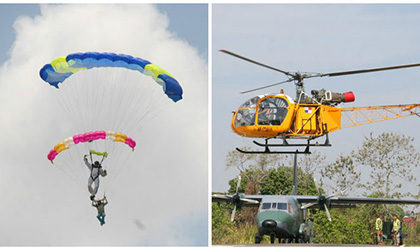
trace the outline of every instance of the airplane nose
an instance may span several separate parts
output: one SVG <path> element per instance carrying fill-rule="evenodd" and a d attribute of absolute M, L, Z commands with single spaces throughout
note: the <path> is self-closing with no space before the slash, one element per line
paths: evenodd
<path fill-rule="evenodd" d="M 262 226 L 265 228 L 274 228 L 278 225 L 277 224 L 274 220 L 265 220 L 262 222 Z"/>

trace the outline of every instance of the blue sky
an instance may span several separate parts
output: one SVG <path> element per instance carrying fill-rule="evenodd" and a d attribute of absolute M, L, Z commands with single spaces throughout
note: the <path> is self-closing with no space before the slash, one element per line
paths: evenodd
<path fill-rule="evenodd" d="M 28 15 L 32 16 L 37 15 L 40 13 L 39 5 L 35 4 L 0 4 L 0 28 L 2 32 L 2 36 L 0 38 L 0 46 L 2 53 L 0 53 L 0 62 L 4 62 L 8 55 L 8 51 L 12 44 L 15 39 L 15 33 L 13 28 L 13 24 L 17 17 L 24 15 Z"/>
<path fill-rule="evenodd" d="M 207 22 L 205 22 L 208 18 L 207 4 L 158 4 L 156 5 L 159 10 L 167 15 L 170 20 L 169 25 L 169 30 L 176 33 L 181 38 L 187 40 L 190 44 L 198 49 L 201 55 L 207 59 L 208 53 L 208 35 Z M 2 31 L 2 35 L 0 38 L 0 49 L 4 52 L 0 54 L 0 62 L 3 62 L 7 57 L 7 53 L 15 38 L 15 33 L 13 28 L 13 24 L 17 17 L 24 15 L 34 16 L 40 14 L 40 9 L 38 4 L 0 4 L 0 30 Z M 190 20 L 197 20 L 193 22 Z"/>

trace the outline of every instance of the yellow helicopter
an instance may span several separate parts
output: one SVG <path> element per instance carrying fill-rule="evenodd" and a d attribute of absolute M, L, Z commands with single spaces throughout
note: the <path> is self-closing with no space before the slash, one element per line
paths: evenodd
<path fill-rule="evenodd" d="M 265 147 L 265 151 L 246 151 L 236 148 L 243 153 L 309 153 L 309 146 L 331 146 L 328 137 L 328 133 L 344 128 L 381 121 L 414 115 L 420 116 L 420 104 L 375 106 L 371 107 L 339 108 L 337 104 L 355 101 L 355 97 L 352 92 L 342 93 L 336 93 L 329 90 L 312 90 L 311 95 L 305 94 L 303 80 L 307 78 L 346 75 L 388 70 L 420 66 L 420 63 L 368 69 L 329 73 L 310 74 L 295 72 L 289 72 L 266 65 L 226 50 L 220 51 L 255 64 L 280 72 L 288 76 L 288 80 L 258 88 L 242 92 L 246 93 L 274 86 L 288 82 L 294 82 L 296 86 L 296 96 L 294 100 L 289 96 L 285 95 L 282 90 L 277 94 L 259 95 L 245 102 L 234 112 L 231 123 L 232 128 L 235 133 L 241 136 L 253 138 L 265 138 L 265 144 L 254 141 L 256 145 Z M 270 151 L 270 147 L 281 147 L 284 146 L 306 146 L 305 151 L 287 152 Z M 290 144 L 286 139 L 306 139 L 308 143 L 300 144 Z M 325 135 L 326 139 L 324 143 L 311 143 L 312 140 Z M 283 139 L 281 144 L 268 144 L 269 139 Z"/>

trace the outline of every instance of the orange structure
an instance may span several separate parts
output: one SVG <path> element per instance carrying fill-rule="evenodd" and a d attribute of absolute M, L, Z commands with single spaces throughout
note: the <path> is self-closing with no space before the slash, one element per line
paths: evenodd
<path fill-rule="evenodd" d="M 420 116 L 420 104 L 379 106 L 369 107 L 342 108 L 321 104 L 306 104 L 296 103 L 288 96 L 284 94 L 275 94 L 271 95 L 263 95 L 255 97 L 245 102 L 239 109 L 235 111 L 231 123 L 233 131 L 240 136 L 256 138 L 286 138 L 313 139 L 334 131 L 339 129 L 393 119 L 415 115 Z"/>

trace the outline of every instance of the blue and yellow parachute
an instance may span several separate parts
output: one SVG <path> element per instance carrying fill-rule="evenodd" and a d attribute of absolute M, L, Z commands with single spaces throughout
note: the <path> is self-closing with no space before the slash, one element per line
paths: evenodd
<path fill-rule="evenodd" d="M 175 102 L 182 99 L 183 90 L 177 80 L 168 72 L 156 65 L 146 60 L 128 55 L 111 53 L 86 52 L 88 53 L 76 53 L 70 54 L 64 57 L 60 57 L 53 60 L 50 64 L 46 64 L 40 71 L 40 77 L 54 87 L 58 88 L 58 84 L 64 81 L 73 74 L 81 70 L 85 70 L 93 68 L 104 67 L 115 67 L 124 68 L 141 72 L 143 74 L 152 76 L 155 81 L 163 87 L 163 90 L 166 95 Z"/>

